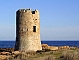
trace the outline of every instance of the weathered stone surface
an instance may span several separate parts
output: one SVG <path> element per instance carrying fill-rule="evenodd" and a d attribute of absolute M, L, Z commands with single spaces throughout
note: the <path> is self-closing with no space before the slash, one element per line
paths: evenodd
<path fill-rule="evenodd" d="M 58 50 L 58 47 L 54 46 L 50 46 L 46 44 L 42 44 L 42 50 Z"/>
<path fill-rule="evenodd" d="M 1 52 L 0 54 L 3 55 L 11 55 L 11 53 L 7 52 Z"/>
<path fill-rule="evenodd" d="M 33 11 L 30 9 L 21 9 L 17 11 L 16 14 L 16 43 L 15 48 L 16 50 L 25 51 L 33 51 L 42 50 L 40 39 L 40 24 L 39 11 L 37 10 Z"/>
<path fill-rule="evenodd" d="M 5 55 L 0 55 L 0 60 L 3 60 L 7 58 L 7 56 Z"/>
<path fill-rule="evenodd" d="M 42 50 L 48 49 L 49 48 L 48 44 L 42 44 Z"/>
<path fill-rule="evenodd" d="M 21 53 L 22 52 L 17 51 L 13 51 L 15 52 L 12 52 L 12 54 L 17 55 Z"/>
<path fill-rule="evenodd" d="M 68 46 L 59 46 L 59 49 L 70 49 L 70 47 Z"/>
<path fill-rule="evenodd" d="M 4 52 L 2 51 L 9 52 L 14 51 L 14 48 L 0 48 L 0 52 Z"/>
<path fill-rule="evenodd" d="M 50 46 L 49 49 L 52 50 L 58 50 L 58 47 L 54 46 Z"/>

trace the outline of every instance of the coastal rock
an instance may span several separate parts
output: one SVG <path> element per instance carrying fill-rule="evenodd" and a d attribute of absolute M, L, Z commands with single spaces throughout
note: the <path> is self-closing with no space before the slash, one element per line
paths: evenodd
<path fill-rule="evenodd" d="M 44 50 L 49 49 L 49 48 L 48 44 L 42 44 L 42 50 Z"/>
<path fill-rule="evenodd" d="M 0 54 L 3 55 L 11 55 L 11 53 L 7 52 L 1 52 Z"/>
<path fill-rule="evenodd" d="M 14 51 L 14 48 L 0 48 L 0 52 L 4 52 L 2 51 L 9 52 Z"/>
<path fill-rule="evenodd" d="M 78 47 L 75 47 L 71 46 L 70 49 L 76 49 Z"/>
<path fill-rule="evenodd" d="M 0 60 L 3 60 L 7 58 L 7 56 L 5 55 L 0 55 Z"/>
<path fill-rule="evenodd" d="M 54 46 L 50 46 L 47 44 L 42 44 L 42 50 L 58 50 L 58 47 Z"/>
<path fill-rule="evenodd" d="M 68 46 L 59 46 L 59 49 L 70 49 L 70 47 Z"/>
<path fill-rule="evenodd" d="M 17 55 L 21 53 L 20 51 L 16 51 L 12 52 L 12 54 Z"/>
<path fill-rule="evenodd" d="M 53 50 L 58 50 L 58 47 L 54 46 L 50 46 L 50 48 L 48 49 Z"/>

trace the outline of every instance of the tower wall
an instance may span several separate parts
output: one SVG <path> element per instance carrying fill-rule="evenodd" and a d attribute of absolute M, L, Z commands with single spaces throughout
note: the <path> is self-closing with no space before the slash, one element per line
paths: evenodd
<path fill-rule="evenodd" d="M 32 9 L 21 9 L 17 11 L 16 14 L 16 43 L 15 48 L 16 50 L 25 51 L 34 51 L 41 50 L 42 49 L 41 45 L 40 36 L 40 24 L 39 11 L 38 10 L 32 11 L 30 10 Z"/>

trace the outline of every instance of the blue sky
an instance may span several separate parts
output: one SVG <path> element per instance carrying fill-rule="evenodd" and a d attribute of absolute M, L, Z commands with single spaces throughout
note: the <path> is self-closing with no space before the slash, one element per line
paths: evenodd
<path fill-rule="evenodd" d="M 16 38 L 15 39 L 16 31 L 15 32 L 16 28 L 15 25 L 16 27 L 15 21 L 16 23 L 16 12 L 18 9 L 25 8 L 31 8 L 33 10 L 38 9 L 40 12 L 40 17 L 41 33 L 41 40 L 79 40 L 79 0 L 4 0 L 6 1 L 2 0 L 0 2 L 0 39 L 3 40 L 15 40 Z"/>

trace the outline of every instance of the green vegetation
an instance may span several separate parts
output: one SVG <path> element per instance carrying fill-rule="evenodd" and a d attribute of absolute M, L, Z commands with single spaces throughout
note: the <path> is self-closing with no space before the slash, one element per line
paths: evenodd
<path fill-rule="evenodd" d="M 31 57 L 27 60 L 79 60 L 79 48 L 75 49 L 66 49 L 55 51 L 50 51 L 37 53 L 34 57 Z"/>
<path fill-rule="evenodd" d="M 25 53 L 21 53 L 21 54 L 11 58 L 7 59 L 8 60 L 79 60 L 79 48 L 75 48 L 77 49 L 63 49 L 55 51 L 43 51 L 37 52 Z"/>

